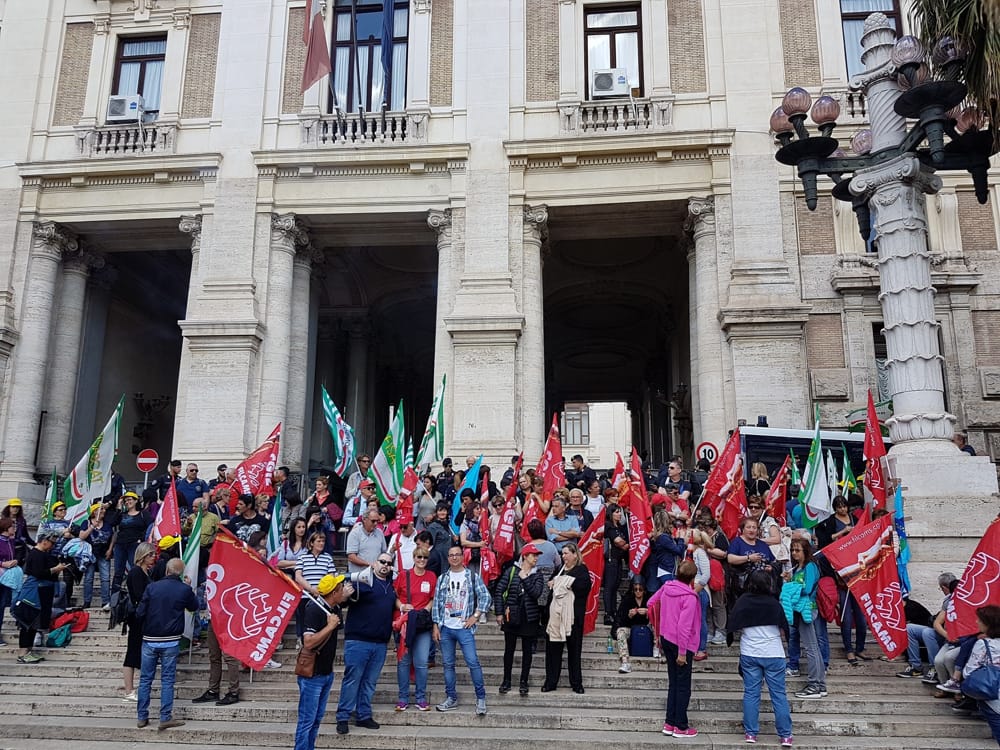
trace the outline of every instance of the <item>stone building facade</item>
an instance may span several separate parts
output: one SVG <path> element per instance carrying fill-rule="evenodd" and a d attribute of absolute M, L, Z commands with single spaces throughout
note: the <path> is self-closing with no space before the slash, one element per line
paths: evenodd
<path fill-rule="evenodd" d="M 123 393 L 128 397 L 120 455 L 145 447 L 211 467 L 241 458 L 282 421 L 284 463 L 304 472 L 329 462 L 330 444 L 317 403 L 324 384 L 371 451 L 384 433 L 389 408 L 404 398 L 407 422 L 419 437 L 436 384 L 446 375 L 447 450 L 456 456 L 482 450 L 500 466 L 516 448 L 537 457 L 552 413 L 568 402 L 626 401 L 633 418 L 633 442 L 655 461 L 708 440 L 720 445 L 737 420 L 766 415 L 771 426 L 805 428 L 818 401 L 825 426 L 841 428 L 879 382 L 879 360 L 885 358 L 877 273 L 848 208 L 825 192 L 815 213 L 806 209 L 795 174 L 777 164 L 767 120 L 789 85 L 834 95 L 845 103 L 839 134 L 865 126 L 864 100 L 847 92 L 850 49 L 838 3 L 827 0 L 398 0 L 391 87 L 375 73 L 379 55 L 367 30 L 372 3 L 325 0 L 323 19 L 334 50 L 334 75 L 302 93 L 304 0 L 0 0 L 0 444 L 0 495 L 39 496 L 38 478 L 70 469 Z M 987 206 L 976 203 L 969 175 L 948 174 L 927 208 L 948 407 L 980 453 L 1000 454 L 1000 263 L 996 173 Z M 632 97 L 592 96 L 592 73 L 600 65 L 627 68 Z M 144 93 L 143 121 L 109 122 L 110 96 Z M 129 460 L 119 470 L 137 479 Z"/>

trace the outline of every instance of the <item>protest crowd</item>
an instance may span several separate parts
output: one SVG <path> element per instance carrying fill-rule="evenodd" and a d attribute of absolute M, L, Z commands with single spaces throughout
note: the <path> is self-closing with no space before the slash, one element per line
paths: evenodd
<path fill-rule="evenodd" d="M 110 493 L 81 512 L 53 498 L 33 536 L 17 499 L 8 500 L 0 518 L 0 623 L 10 613 L 18 629 L 17 661 L 28 665 L 44 659 L 36 650 L 83 610 L 100 607 L 129 634 L 123 665 L 123 701 L 135 701 L 137 726 L 147 727 L 158 666 L 161 683 L 158 730 L 182 725 L 173 715 L 174 686 L 181 644 L 208 649 L 210 667 L 207 688 L 194 702 L 226 706 L 240 702 L 241 669 L 294 669 L 300 691 L 294 748 L 314 748 L 330 700 L 335 701 L 335 733 L 379 729 L 371 708 L 377 683 L 395 671 L 398 690 L 395 712 L 471 710 L 486 716 L 490 691 L 530 696 L 533 656 L 545 653 L 540 692 L 559 690 L 564 661 L 571 691 L 585 693 L 581 655 L 584 636 L 603 626 L 625 676 L 639 657 L 665 662 L 668 678 L 663 734 L 682 739 L 699 734 L 688 718 L 694 663 L 710 659 L 713 647 L 738 644 L 746 743 L 757 743 L 762 687 L 767 686 L 780 746 L 794 745 L 789 693 L 802 700 L 829 699 L 825 675 L 833 658 L 855 667 L 873 659 L 900 660 L 899 679 L 920 679 L 958 714 L 984 718 L 1000 743 L 1000 660 L 1000 605 L 971 606 L 976 574 L 943 573 L 938 580 L 944 600 L 934 614 L 908 595 L 908 549 L 900 490 L 885 477 L 877 457 L 882 432 L 871 424 L 865 474 L 856 478 L 845 455 L 838 475 L 833 455 L 823 456 L 818 429 L 803 472 L 792 454 L 776 472 L 757 463 L 744 473 L 737 430 L 713 467 L 705 460 L 689 471 L 676 455 L 656 470 L 634 452 L 600 475 L 579 454 L 563 460 L 555 419 L 540 462 L 530 469 L 519 454 L 497 475 L 474 454 L 458 469 L 451 458 L 436 456 L 433 418 L 417 457 L 387 462 L 386 455 L 406 456 L 406 449 L 359 455 L 332 402 L 324 409 L 338 444 L 335 464 L 308 488 L 277 463 L 279 431 L 235 469 L 221 463 L 212 481 L 202 480 L 197 464 L 171 460 L 168 472 L 137 493 L 115 478 Z M 496 623 L 504 636 L 501 684 L 487 686 L 477 653 L 477 629 Z M 296 636 L 296 658 L 283 664 L 277 653 L 286 628 Z M 428 670 L 443 667 L 444 695 L 429 694 Z M 458 688 L 458 650 L 471 677 L 472 693 Z M 980 544 L 1000 549 L 1000 525 L 993 523 Z M 830 624 L 839 626 L 843 657 L 830 642 Z M 344 664 L 338 687 L 334 667 L 339 649 Z M 382 448 L 402 434 L 391 430 Z M 382 669 L 388 655 L 397 669 Z"/>

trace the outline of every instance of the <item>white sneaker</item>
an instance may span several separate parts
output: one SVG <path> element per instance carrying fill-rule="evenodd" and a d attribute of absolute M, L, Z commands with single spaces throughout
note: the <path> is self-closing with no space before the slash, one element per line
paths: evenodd
<path fill-rule="evenodd" d="M 270 670 L 274 670 L 282 668 L 282 664 L 272 659 L 265 664 L 264 669 Z"/>
<path fill-rule="evenodd" d="M 122 700 L 126 702 L 131 701 L 136 703 L 138 699 L 137 696 L 137 692 L 138 691 L 134 690 L 124 696 L 123 696 Z"/>
<path fill-rule="evenodd" d="M 37 648 L 43 646 L 43 642 L 41 633 L 36 633 L 33 644 L 33 647 Z"/>
<path fill-rule="evenodd" d="M 629 662 L 623 661 L 618 669 L 619 673 L 626 674 L 631 673 L 631 667 Z"/>
<path fill-rule="evenodd" d="M 659 647 L 654 645 L 653 650 L 653 658 L 656 659 L 660 658 L 660 651 Z"/>

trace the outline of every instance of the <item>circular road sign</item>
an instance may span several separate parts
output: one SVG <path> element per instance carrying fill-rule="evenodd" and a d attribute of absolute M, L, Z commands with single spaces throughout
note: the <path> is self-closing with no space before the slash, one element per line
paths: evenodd
<path fill-rule="evenodd" d="M 696 459 L 706 459 L 713 465 L 719 456 L 719 451 L 715 444 L 706 441 L 699 444 L 696 449 Z"/>
<path fill-rule="evenodd" d="M 138 455 L 136 461 L 137 468 L 142 472 L 147 473 L 155 470 L 158 464 L 158 455 L 154 449 L 143 449 Z"/>

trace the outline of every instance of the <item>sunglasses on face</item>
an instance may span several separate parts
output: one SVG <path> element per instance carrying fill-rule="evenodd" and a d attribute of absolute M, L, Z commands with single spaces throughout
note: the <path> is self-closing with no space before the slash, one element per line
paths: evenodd
<path fill-rule="evenodd" d="M 417 560 L 428 560 L 429 558 L 428 556 L 424 555 L 414 555 L 414 559 Z"/>
<path fill-rule="evenodd" d="M 393 561 L 389 560 L 383 560 L 381 559 L 377 561 L 377 562 L 382 565 L 387 565 L 391 566 Z"/>

